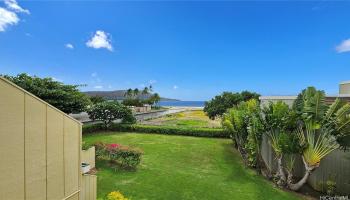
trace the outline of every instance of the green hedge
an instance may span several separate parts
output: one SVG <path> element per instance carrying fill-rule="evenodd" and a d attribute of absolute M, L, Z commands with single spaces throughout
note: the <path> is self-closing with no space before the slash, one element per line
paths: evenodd
<path fill-rule="evenodd" d="M 110 131 L 127 132 L 150 133 L 160 134 L 173 135 L 180 135 L 191 136 L 206 137 L 229 138 L 229 134 L 225 131 L 223 129 L 215 128 L 180 128 L 176 127 L 158 126 L 146 125 L 136 124 L 130 125 L 132 124 L 113 124 L 106 130 L 104 129 L 102 124 L 95 124 L 91 125 L 84 125 L 83 128 L 83 134 L 98 132 L 103 131 Z"/>

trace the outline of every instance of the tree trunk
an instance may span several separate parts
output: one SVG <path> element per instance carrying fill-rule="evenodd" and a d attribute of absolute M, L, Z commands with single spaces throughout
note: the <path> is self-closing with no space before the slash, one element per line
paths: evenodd
<path fill-rule="evenodd" d="M 308 165 L 305 160 L 303 156 L 302 158 L 304 163 L 305 169 L 305 173 L 302 179 L 298 182 L 294 184 L 291 183 L 289 184 L 288 185 L 289 188 L 294 191 L 297 191 L 306 183 L 309 176 L 315 168 L 316 167 L 312 167 L 308 166 Z"/>
<path fill-rule="evenodd" d="M 286 170 L 287 172 L 287 184 L 288 186 L 292 184 L 293 180 L 293 176 L 292 171 Z"/>
<path fill-rule="evenodd" d="M 278 164 L 277 162 L 278 166 L 278 171 L 277 176 L 278 174 L 279 179 L 277 183 L 278 186 L 280 187 L 284 187 L 286 182 L 286 176 L 283 170 L 283 165 L 282 163 L 283 155 L 282 155 L 278 157 L 277 160 Z"/>

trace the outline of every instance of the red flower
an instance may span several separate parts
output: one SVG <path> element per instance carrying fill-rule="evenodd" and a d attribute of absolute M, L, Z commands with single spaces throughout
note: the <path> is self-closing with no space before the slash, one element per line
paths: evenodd
<path fill-rule="evenodd" d="M 114 144 L 116 143 L 112 144 L 108 144 L 108 147 L 114 149 L 115 148 L 119 148 L 120 146 L 120 144 Z"/>

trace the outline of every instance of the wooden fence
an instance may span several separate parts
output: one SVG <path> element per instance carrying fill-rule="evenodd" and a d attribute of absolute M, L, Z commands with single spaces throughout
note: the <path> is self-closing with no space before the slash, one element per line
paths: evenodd
<path fill-rule="evenodd" d="M 82 159 L 81 157 L 82 162 L 90 164 L 91 169 L 92 168 L 95 168 L 95 148 L 94 146 L 86 150 L 83 150 L 82 153 Z"/>
<path fill-rule="evenodd" d="M 84 174 L 82 177 L 82 187 L 81 196 L 81 200 L 96 200 L 97 192 L 97 177 L 94 175 Z"/>
<path fill-rule="evenodd" d="M 309 185 L 316 190 L 320 191 L 322 190 L 322 186 L 327 180 L 331 180 L 335 175 L 336 188 L 337 194 L 346 195 L 350 195 L 350 153 L 339 150 L 335 150 L 321 161 L 320 167 L 315 170 L 311 175 L 308 180 Z M 274 152 L 269 143 L 268 137 L 264 135 L 261 147 L 261 151 L 263 159 L 267 167 L 273 172 L 275 172 L 277 167 L 277 163 Z M 295 176 L 301 178 L 304 172 L 304 165 L 300 156 L 296 154 L 296 159 L 294 173 Z"/>

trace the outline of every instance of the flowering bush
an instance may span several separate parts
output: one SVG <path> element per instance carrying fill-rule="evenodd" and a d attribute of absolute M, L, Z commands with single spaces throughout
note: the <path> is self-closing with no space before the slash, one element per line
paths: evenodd
<path fill-rule="evenodd" d="M 100 142 L 99 142 L 95 144 L 96 151 L 96 155 L 98 159 L 105 159 L 117 164 L 121 165 L 122 167 L 129 168 L 135 168 L 139 165 L 141 161 L 141 157 L 143 153 L 140 149 L 134 148 L 128 146 L 124 146 L 119 144 L 107 144 Z"/>
<path fill-rule="evenodd" d="M 114 191 L 110 193 L 107 195 L 107 200 L 128 200 L 128 198 L 124 197 L 124 195 L 118 191 Z"/>

